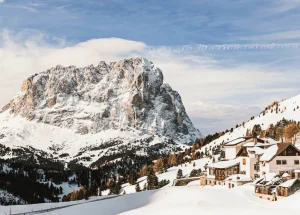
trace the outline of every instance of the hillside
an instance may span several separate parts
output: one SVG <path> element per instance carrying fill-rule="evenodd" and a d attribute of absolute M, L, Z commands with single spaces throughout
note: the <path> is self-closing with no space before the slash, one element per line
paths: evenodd
<path fill-rule="evenodd" d="M 245 118 L 244 126 L 241 121 L 241 124 L 231 132 L 231 131 L 226 132 L 225 134 L 213 141 L 201 148 L 199 151 L 203 152 L 208 151 L 212 156 L 212 149 L 222 144 L 240 137 L 246 136 L 247 132 L 252 131 L 254 125 L 260 125 L 262 130 L 267 130 L 271 124 L 275 125 L 283 119 L 299 122 L 300 120 L 300 95 L 288 99 L 280 102 L 277 102 L 274 103 L 268 107 L 257 116 L 251 118 L 247 122 Z M 217 159 L 220 156 L 216 156 Z"/>

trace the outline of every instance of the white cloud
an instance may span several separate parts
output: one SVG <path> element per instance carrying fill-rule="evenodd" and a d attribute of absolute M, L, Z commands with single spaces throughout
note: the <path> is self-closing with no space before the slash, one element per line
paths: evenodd
<path fill-rule="evenodd" d="M 0 4 L 6 2 L 4 0 L 0 0 Z"/>
<path fill-rule="evenodd" d="M 254 43 L 251 44 L 218 44 L 216 45 L 212 44 L 208 45 L 198 44 L 190 45 L 162 47 L 152 47 L 150 48 L 155 49 L 159 48 L 162 50 L 174 50 L 174 49 L 178 51 L 196 51 L 217 50 L 215 51 L 222 50 L 245 50 L 250 49 L 248 50 L 267 49 L 289 48 L 300 48 L 300 43 Z M 247 37 L 239 37 L 235 39 L 242 40 L 267 40 L 278 39 L 278 37 L 282 37 L 279 39 L 294 38 L 299 38 L 300 36 L 300 31 L 292 31 L 288 32 L 282 32 L 277 34 L 271 34 Z"/>
<path fill-rule="evenodd" d="M 265 34 L 250 36 L 236 38 L 239 40 L 256 41 L 273 41 L 278 40 L 295 39 L 299 39 L 300 37 L 300 30 L 295 30 L 293 31 L 284 31 L 266 34 Z M 299 43 L 288 43 L 286 44 L 269 44 L 268 47 L 270 48 L 275 46 L 280 47 L 299 47 L 300 45 Z M 255 46 L 254 44 L 253 46 Z"/>
<path fill-rule="evenodd" d="M 227 126 L 240 122 L 245 115 L 253 114 L 254 108 L 247 109 L 238 105 L 234 106 L 223 105 L 201 106 L 195 101 L 213 101 L 218 102 L 221 98 L 249 93 L 253 90 L 256 94 L 267 91 L 272 91 L 272 88 L 268 88 L 270 84 L 277 84 L 276 90 L 280 89 L 279 84 L 283 82 L 287 81 L 287 76 L 275 70 L 269 72 L 259 67 L 251 65 L 240 65 L 233 68 L 223 67 L 219 60 L 206 56 L 200 56 L 182 47 L 150 47 L 141 42 L 127 40 L 116 38 L 109 38 L 95 39 L 69 46 L 66 46 L 66 41 L 55 38 L 50 38 L 38 32 L 30 33 L 13 34 L 8 31 L 3 31 L 0 37 L 0 107 L 6 104 L 19 89 L 23 80 L 32 74 L 40 72 L 59 64 L 67 66 L 69 65 L 84 66 L 97 63 L 102 60 L 109 61 L 115 61 L 121 59 L 130 57 L 143 56 L 148 58 L 164 71 L 165 82 L 170 84 L 174 90 L 179 91 L 188 112 L 199 127 L 204 127 L 200 120 L 215 119 L 223 119 L 220 126 L 220 121 L 214 125 L 207 123 L 207 126 L 212 126 L 211 130 L 222 129 Z M 47 40 L 56 41 L 56 45 L 51 45 Z M 212 109 L 214 112 L 208 110 L 213 107 L 218 109 Z M 230 104 L 230 101 L 225 102 Z"/>

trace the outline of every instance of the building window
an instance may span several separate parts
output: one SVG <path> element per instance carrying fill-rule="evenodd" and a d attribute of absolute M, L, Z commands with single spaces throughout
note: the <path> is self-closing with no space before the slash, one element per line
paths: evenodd
<path fill-rule="evenodd" d="M 276 164 L 279 165 L 281 165 L 281 160 L 276 160 Z"/>
<path fill-rule="evenodd" d="M 260 170 L 258 162 L 257 164 L 254 164 L 254 170 L 259 171 Z"/>
<path fill-rule="evenodd" d="M 299 160 L 294 160 L 294 164 L 297 165 L 299 165 Z"/>
<path fill-rule="evenodd" d="M 244 166 L 245 164 L 246 166 L 246 159 L 244 159 L 242 161 Z"/>
<path fill-rule="evenodd" d="M 282 165 L 286 165 L 287 163 L 287 161 L 286 160 L 282 160 Z"/>

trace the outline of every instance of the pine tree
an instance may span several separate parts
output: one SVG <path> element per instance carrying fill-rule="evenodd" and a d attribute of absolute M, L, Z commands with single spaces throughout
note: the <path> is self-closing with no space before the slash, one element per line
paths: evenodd
<path fill-rule="evenodd" d="M 196 177 L 200 175 L 200 172 L 198 170 L 194 169 L 191 171 L 189 178 L 190 177 Z"/>
<path fill-rule="evenodd" d="M 61 195 L 63 193 L 63 189 L 60 185 L 59 192 Z"/>
<path fill-rule="evenodd" d="M 288 125 L 287 125 L 284 130 L 284 137 L 287 139 L 291 139 L 293 144 L 294 143 L 296 142 L 296 135 L 299 131 L 299 126 L 297 124 L 293 123 Z"/>
<path fill-rule="evenodd" d="M 139 183 L 137 183 L 135 187 L 136 192 L 140 192 L 141 191 Z"/>
<path fill-rule="evenodd" d="M 150 169 L 149 170 L 147 176 L 147 190 L 152 190 L 157 188 L 158 184 L 158 179 L 156 175 L 155 174 L 155 173 L 152 168 Z"/>
<path fill-rule="evenodd" d="M 177 165 L 177 158 L 176 154 L 171 154 L 168 159 L 168 163 L 170 167 L 171 165 L 171 167 Z"/>
<path fill-rule="evenodd" d="M 74 201 L 77 200 L 77 191 L 74 189 L 71 194 L 70 197 L 70 201 Z"/>
<path fill-rule="evenodd" d="M 283 138 L 284 130 L 282 127 L 277 127 L 276 130 L 276 138 L 277 140 L 281 140 L 281 142 L 283 142 Z"/>
<path fill-rule="evenodd" d="M 161 173 L 165 172 L 165 167 L 164 160 L 161 158 L 157 160 L 153 167 L 154 172 Z"/>
<path fill-rule="evenodd" d="M 183 174 L 181 169 L 178 169 L 177 174 L 177 179 L 179 179 L 183 177 Z"/>
<path fill-rule="evenodd" d="M 134 170 L 132 170 L 129 175 L 128 180 L 128 182 L 132 185 L 135 183 L 138 177 L 136 171 Z"/>
<path fill-rule="evenodd" d="M 252 133 L 252 137 L 256 138 L 258 136 L 262 133 L 262 130 L 260 125 L 258 124 L 257 124 L 253 126 Z"/>
<path fill-rule="evenodd" d="M 77 199 L 77 200 L 81 200 L 85 198 L 85 188 L 83 187 L 82 186 L 78 192 Z"/>
<path fill-rule="evenodd" d="M 110 190 L 110 193 L 113 194 L 119 195 L 120 193 L 121 188 L 121 184 L 119 181 L 118 183 L 114 183 Z"/>
<path fill-rule="evenodd" d="M 147 174 L 147 172 L 148 166 L 144 166 L 139 172 L 140 177 L 146 176 Z"/>

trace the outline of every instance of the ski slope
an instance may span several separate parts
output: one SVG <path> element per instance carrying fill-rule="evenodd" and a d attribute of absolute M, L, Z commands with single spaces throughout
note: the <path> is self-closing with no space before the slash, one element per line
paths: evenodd
<path fill-rule="evenodd" d="M 267 215 L 298 214 L 300 207 L 299 203 L 300 199 L 300 194 L 299 192 L 288 198 L 275 202 L 271 202 L 257 198 L 253 194 L 253 187 L 250 185 L 246 185 L 229 190 L 225 187 L 218 186 L 210 187 L 201 187 L 192 183 L 186 187 L 168 187 L 157 190 L 124 195 L 117 198 L 109 199 L 101 201 L 90 202 L 86 202 L 82 204 L 47 212 L 40 214 L 49 215 L 82 215 L 80 214 L 91 215 L 97 214 L 112 215 L 120 214 L 127 215 L 148 215 L 157 214 L 171 215 L 194 214 L 219 215 L 219 214 L 234 215 L 246 214 Z M 10 208 L 13 214 L 18 212 L 35 210 L 41 208 L 53 207 L 53 204 L 42 204 L 40 205 L 12 206 L 12 207 L 0 207 L 0 214 L 9 213 Z M 56 203 L 56 207 L 71 203 Z"/>

